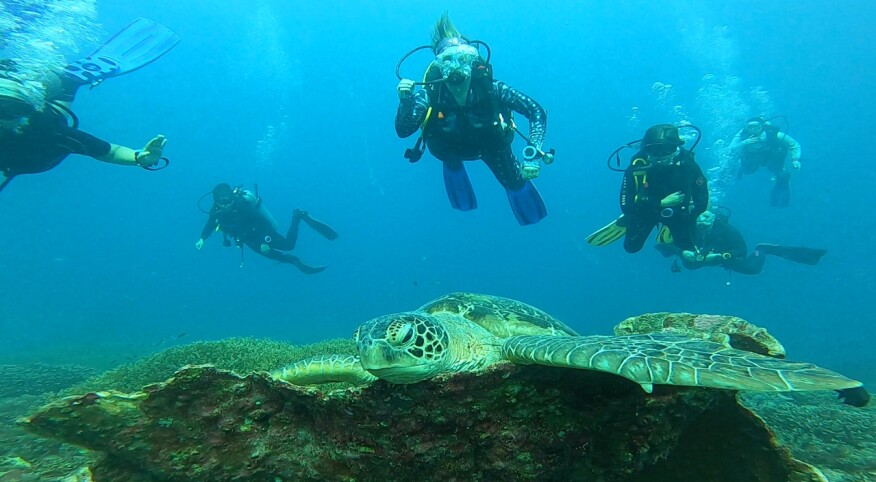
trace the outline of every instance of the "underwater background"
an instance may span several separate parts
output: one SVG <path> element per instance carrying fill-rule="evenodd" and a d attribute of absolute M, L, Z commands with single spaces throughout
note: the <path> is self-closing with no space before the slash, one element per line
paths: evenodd
<path fill-rule="evenodd" d="M 136 17 L 146 16 L 173 29 L 183 40 L 169 54 L 141 70 L 80 92 L 74 105 L 84 132 L 137 149 L 158 133 L 168 136 L 169 169 L 153 173 L 72 156 L 51 172 L 18 178 L 0 194 L 0 287 L 0 365 L 31 362 L 72 363 L 109 368 L 176 344 L 235 336 L 267 337 L 301 343 L 349 335 L 361 322 L 378 315 L 411 309 L 450 291 L 473 291 L 510 297 L 538 306 L 585 334 L 606 334 L 624 317 L 656 311 L 732 314 L 769 329 L 787 347 L 789 358 L 813 362 L 876 385 L 872 299 L 876 290 L 873 251 L 876 174 L 867 151 L 876 104 L 876 56 L 867 19 L 876 16 L 876 5 L 866 2 L 696 2 L 524 2 L 322 1 L 21 1 L 1 0 L 0 13 L 4 53 L 39 45 L 41 54 L 84 55 Z M 786 115 L 788 132 L 803 145 L 803 169 L 793 177 L 790 208 L 770 208 L 767 172 L 716 185 L 717 197 L 752 248 L 758 242 L 828 249 L 828 254 L 815 268 L 771 258 L 760 276 L 731 276 L 721 269 L 671 273 L 670 262 L 649 245 L 636 255 L 626 254 L 619 243 L 599 249 L 585 244 L 585 236 L 617 217 L 621 175 L 606 169 L 606 156 L 656 123 L 690 122 L 703 130 L 697 161 L 714 176 L 731 169 L 720 150 L 749 116 Z M 397 139 L 392 125 L 397 106 L 395 64 L 408 50 L 430 42 L 430 28 L 445 8 L 464 35 L 489 43 L 496 77 L 532 96 L 548 111 L 547 147 L 557 148 L 556 163 L 544 167 L 536 182 L 550 215 L 535 226 L 518 226 L 502 189 L 483 163 L 467 163 L 480 203 L 476 212 L 452 211 L 443 188 L 440 163 L 428 153 L 413 166 L 401 156 L 416 138 Z M 295 254 L 308 264 L 329 264 L 327 271 L 311 277 L 248 252 L 225 247 L 215 235 L 200 252 L 193 247 L 207 216 L 198 210 L 198 199 L 220 181 L 257 187 L 267 206 L 284 227 L 297 207 L 332 225 L 342 236 L 331 244 L 304 227 Z M 419 78 L 431 57 L 421 52 L 403 64 L 402 75 Z"/>

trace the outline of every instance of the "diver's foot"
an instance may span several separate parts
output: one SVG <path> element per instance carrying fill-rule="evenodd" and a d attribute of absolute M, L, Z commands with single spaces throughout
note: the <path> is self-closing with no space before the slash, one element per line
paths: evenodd
<path fill-rule="evenodd" d="M 297 208 L 293 210 L 293 217 L 300 218 L 308 218 L 310 214 L 306 211 Z"/>

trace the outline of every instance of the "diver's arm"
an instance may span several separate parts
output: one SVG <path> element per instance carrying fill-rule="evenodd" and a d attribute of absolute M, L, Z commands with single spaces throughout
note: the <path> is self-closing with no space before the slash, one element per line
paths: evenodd
<path fill-rule="evenodd" d="M 95 158 L 99 161 L 121 165 L 136 165 L 134 158 L 135 150 L 127 147 L 115 144 L 110 144 L 110 150 L 107 154 Z"/>
<path fill-rule="evenodd" d="M 800 162 L 802 154 L 801 147 L 799 143 L 789 135 L 784 133 L 780 133 L 778 137 L 781 140 L 787 145 L 790 159 L 792 163 L 796 162 Z"/>
<path fill-rule="evenodd" d="M 400 138 L 404 138 L 408 137 L 417 131 L 421 126 L 429 106 L 429 100 L 427 92 L 422 88 L 413 94 L 400 99 L 395 122 L 395 126 L 397 134 Z"/>
<path fill-rule="evenodd" d="M 744 148 L 746 144 L 743 143 L 743 132 L 741 129 L 733 138 L 729 146 L 730 151 L 738 155 Z"/>
<path fill-rule="evenodd" d="M 694 219 L 708 208 L 709 198 L 708 183 L 699 165 L 692 159 L 689 161 L 691 194 L 693 205 L 689 214 L 692 219 Z"/>
<path fill-rule="evenodd" d="M 95 156 L 95 159 L 104 162 L 122 165 L 133 165 L 143 167 L 148 167 L 156 165 L 162 156 L 163 149 L 166 143 L 165 136 L 159 135 L 148 142 L 144 148 L 138 151 L 127 147 L 115 144 L 110 144 L 109 152 L 101 156 Z"/>
<path fill-rule="evenodd" d="M 205 240 L 211 236 L 213 232 L 215 232 L 218 226 L 219 220 L 212 208 L 208 218 L 208 219 L 201 231 L 200 238 L 201 240 Z"/>
<path fill-rule="evenodd" d="M 509 107 L 514 111 L 523 115 L 529 120 L 529 137 L 533 146 L 539 150 L 543 150 L 544 141 L 546 134 L 547 118 L 545 109 L 538 104 L 534 99 L 500 81 L 494 81 L 494 85 L 501 105 Z"/>

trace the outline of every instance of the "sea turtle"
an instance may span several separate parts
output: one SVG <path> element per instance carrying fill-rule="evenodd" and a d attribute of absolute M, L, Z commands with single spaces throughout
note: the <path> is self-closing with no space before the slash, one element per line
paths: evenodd
<path fill-rule="evenodd" d="M 359 355 L 326 355 L 309 358 L 272 372 L 272 376 L 300 385 L 334 382 L 368 383 L 379 379 L 398 384 L 415 383 L 441 375 L 482 370 L 497 363 L 532 364 L 600 371 L 621 376 L 638 384 L 649 394 L 655 384 L 761 391 L 842 390 L 859 387 L 861 383 L 812 364 L 786 361 L 732 348 L 725 344 L 677 335 L 656 333 L 621 336 L 582 336 L 566 325 L 543 311 L 516 300 L 488 295 L 459 292 L 440 297 L 413 311 L 380 316 L 364 323 L 354 333 Z"/>

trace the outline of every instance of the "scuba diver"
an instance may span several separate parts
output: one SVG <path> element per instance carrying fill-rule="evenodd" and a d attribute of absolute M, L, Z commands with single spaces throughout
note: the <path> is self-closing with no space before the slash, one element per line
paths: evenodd
<path fill-rule="evenodd" d="M 227 248 L 233 244 L 242 250 L 245 245 L 255 252 L 267 258 L 294 265 L 305 274 L 315 274 L 325 270 L 325 266 L 309 266 L 300 261 L 298 257 L 283 251 L 293 251 L 297 241 L 300 224 L 302 220 L 315 231 L 329 240 L 338 239 L 338 233 L 328 225 L 314 219 L 305 211 L 297 209 L 293 211 L 292 220 L 285 237 L 279 233 L 279 224 L 264 206 L 261 198 L 254 192 L 239 187 L 233 188 L 227 183 L 220 183 L 212 189 L 213 204 L 209 212 L 209 217 L 195 246 L 198 251 L 202 249 L 206 239 L 215 231 L 222 231 L 224 238 L 223 243 Z"/>
<path fill-rule="evenodd" d="M 669 124 L 658 124 L 647 129 L 643 138 L 620 147 L 609 156 L 609 167 L 617 172 L 621 170 L 610 166 L 610 161 L 614 156 L 620 163 L 619 151 L 628 148 L 639 148 L 629 166 L 625 169 L 620 193 L 621 217 L 587 237 L 587 243 L 596 246 L 604 246 L 624 237 L 624 249 L 631 254 L 641 250 L 646 240 L 656 225 L 662 224 L 657 237 L 665 243 L 671 240 L 684 249 L 693 249 L 693 225 L 698 215 L 706 210 L 709 202 L 709 194 L 706 179 L 700 167 L 695 161 L 693 152 L 700 138 L 699 134 L 690 151 L 683 148 L 684 142 L 679 135 L 679 128 Z"/>
<path fill-rule="evenodd" d="M 45 172 L 57 166 L 70 154 L 82 154 L 107 163 L 141 167 L 148 170 L 160 170 L 169 163 L 162 155 L 166 142 L 165 136 L 158 135 L 139 150 L 107 142 L 78 129 L 78 120 L 70 107 L 78 89 L 85 85 L 95 86 L 106 79 L 126 74 L 153 62 L 173 48 L 181 39 L 166 27 L 144 18 L 138 18 L 110 39 L 89 56 L 71 63 L 60 72 L 48 71 L 37 79 L 11 59 L 0 60 L 0 146 L 0 191 L 17 175 Z M 163 160 L 165 165 L 157 166 Z"/>
<path fill-rule="evenodd" d="M 477 209 L 477 200 L 463 162 L 482 159 L 506 191 L 514 214 L 520 225 L 535 224 L 548 214 L 541 197 L 531 180 L 539 175 L 541 162 L 551 164 L 555 151 L 544 152 L 542 148 L 546 131 L 546 112 L 535 100 L 502 82 L 493 79 L 489 48 L 484 42 L 467 39 L 454 27 L 446 11 L 434 26 L 431 45 L 416 48 L 403 57 L 397 67 L 399 107 L 394 121 L 398 137 L 405 138 L 421 129 L 421 134 L 413 148 L 406 151 L 405 156 L 412 163 L 419 160 L 426 148 L 443 163 L 443 174 L 446 191 L 452 207 L 462 211 Z M 422 84 L 403 78 L 398 72 L 401 65 L 412 53 L 430 48 L 436 57 L 428 68 Z M 522 163 L 517 161 L 511 146 L 516 132 L 527 141 Z M 522 134 L 514 124 L 513 112 L 518 112 L 529 120 L 529 137 Z M 478 46 L 485 46 L 487 58 L 481 57 Z M 422 89 L 414 91 L 414 85 L 423 85 Z"/>
<path fill-rule="evenodd" d="M 756 172 L 760 167 L 765 167 L 773 174 L 775 183 L 771 191 L 770 204 L 775 207 L 788 207 L 790 199 L 790 181 L 791 173 L 787 171 L 785 166 L 786 158 L 790 158 L 790 166 L 795 170 L 801 169 L 801 148 L 799 143 L 786 133 L 780 131 L 780 128 L 762 117 L 756 117 L 748 120 L 745 127 L 736 134 L 732 140 L 730 146 L 731 151 L 737 153 L 740 159 L 740 166 L 739 177 Z"/>
<path fill-rule="evenodd" d="M 815 266 L 828 251 L 814 248 L 779 246 L 774 244 L 757 244 L 753 252 L 749 255 L 745 240 L 739 231 L 729 223 L 729 214 L 718 209 L 718 212 L 705 211 L 697 217 L 694 239 L 695 243 L 693 249 L 683 249 L 673 244 L 659 244 L 655 247 L 665 256 L 680 256 L 684 267 L 690 270 L 711 266 L 719 266 L 731 271 L 747 275 L 756 275 L 762 271 L 767 255 L 777 256 L 793 262 Z"/>

